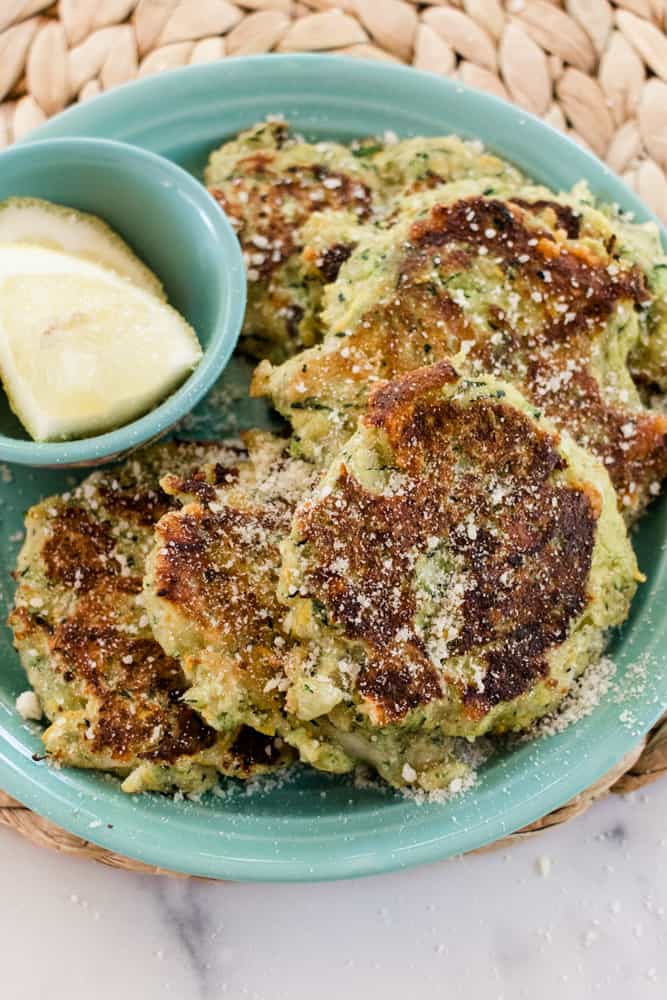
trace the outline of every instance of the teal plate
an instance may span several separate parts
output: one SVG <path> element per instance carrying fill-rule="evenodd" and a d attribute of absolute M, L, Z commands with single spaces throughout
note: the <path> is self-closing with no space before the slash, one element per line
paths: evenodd
<path fill-rule="evenodd" d="M 13 701 L 27 685 L 5 629 L 0 650 L 0 786 L 34 810 L 72 832 L 122 854 L 176 871 L 214 877 L 251 880 L 318 880 L 378 873 L 440 859 L 487 844 L 546 814 L 595 781 L 636 744 L 667 707 L 667 559 L 665 555 L 667 504 L 663 499 L 642 522 L 636 541 L 640 563 L 649 578 L 635 600 L 631 618 L 610 649 L 618 668 L 612 688 L 592 714 L 560 734 L 525 744 L 485 765 L 473 790 L 446 804 L 417 805 L 392 792 L 358 788 L 351 782 L 297 769 L 286 779 L 251 795 L 231 783 L 224 797 L 207 796 L 199 803 L 154 796 L 126 797 L 113 781 L 92 773 L 55 769 L 31 759 L 40 749 L 38 729 L 17 717 Z M 391 129 L 400 135 L 456 133 L 478 138 L 540 181 L 560 189 L 584 177 L 601 200 L 618 203 L 644 220 L 651 214 L 600 162 L 556 132 L 508 104 L 441 79 L 398 67 L 320 56 L 275 56 L 223 61 L 133 83 L 61 115 L 36 132 L 34 137 L 85 136 L 115 138 L 157 152 L 199 174 L 209 151 L 224 138 L 270 114 L 282 113 L 309 137 L 347 139 Z M 64 474 L 15 468 L 0 470 L 0 545 L 4 604 L 11 598 L 10 576 L 24 509 L 44 493 L 62 489 L 71 481 Z M 272 418 L 264 405 L 243 400 L 243 367 L 237 362 L 184 428 L 192 436 L 216 434 Z"/>

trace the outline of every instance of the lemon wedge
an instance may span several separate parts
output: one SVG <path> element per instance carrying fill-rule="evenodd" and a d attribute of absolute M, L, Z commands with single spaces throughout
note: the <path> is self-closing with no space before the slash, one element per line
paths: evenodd
<path fill-rule="evenodd" d="M 149 292 L 164 300 L 166 296 L 159 280 L 133 252 L 120 236 L 98 217 L 37 198 L 14 197 L 0 203 L 0 245 L 14 243 L 30 243 L 72 254 L 109 268 Z"/>
<path fill-rule="evenodd" d="M 0 374 L 12 407 L 31 436 L 38 441 L 62 440 L 86 436 L 122 425 L 148 411 L 181 383 L 201 358 L 202 351 L 194 331 L 174 309 L 111 270 L 80 258 L 34 245 L 0 246 Z"/>

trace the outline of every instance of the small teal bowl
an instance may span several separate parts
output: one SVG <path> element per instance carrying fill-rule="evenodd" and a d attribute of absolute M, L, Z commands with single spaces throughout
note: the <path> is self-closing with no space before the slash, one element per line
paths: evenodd
<path fill-rule="evenodd" d="M 158 406 L 145 415 L 111 432 L 67 442 L 45 443 L 32 441 L 10 408 L 6 397 L 0 389 L 0 460 L 33 466 L 58 467 L 100 464 L 120 456 L 151 440 L 157 439 L 187 414 L 212 386 L 228 362 L 238 338 L 245 309 L 245 275 L 241 251 L 233 229 L 215 201 L 198 181 L 172 162 L 137 147 L 102 139 L 63 138 L 14 147 L 0 155 L 0 200 L 13 196 L 37 197 L 98 215 L 118 233 L 162 281 L 169 301 L 195 329 L 205 354 L 189 378 Z M 128 358 L 128 365 L 142 363 L 141 357 Z"/>

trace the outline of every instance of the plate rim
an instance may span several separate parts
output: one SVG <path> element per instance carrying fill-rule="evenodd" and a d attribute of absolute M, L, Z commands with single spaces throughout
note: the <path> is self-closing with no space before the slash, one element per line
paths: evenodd
<path fill-rule="evenodd" d="M 126 799 L 116 801 L 111 795 L 106 801 L 109 810 L 105 819 L 114 825 L 91 828 L 99 812 L 85 801 L 85 782 L 77 771 L 56 772 L 51 768 L 36 768 L 27 752 L 6 728 L 0 711 L 0 735 L 6 738 L 0 749 L 0 782 L 4 790 L 34 811 L 71 832 L 102 847 L 162 868 L 194 875 L 252 881 L 316 881 L 376 874 L 436 861 L 465 850 L 469 851 L 507 835 L 554 810 L 597 780 L 634 747 L 665 710 L 662 700 L 643 712 L 641 731 L 618 733 L 613 744 L 580 755 L 569 770 L 527 797 L 515 802 L 501 815 L 483 819 L 456 836 L 443 835 L 389 849 L 383 845 L 360 856 L 332 851 L 326 859 L 254 858 L 179 849 L 170 838 L 149 837 L 163 825 L 156 812 L 134 810 Z M 318 65 L 320 73 L 369 74 L 377 80 L 417 79 L 449 99 L 463 98 L 470 106 L 484 109 L 515 126 L 526 124 L 526 134 L 547 137 L 569 153 L 574 163 L 608 180 L 613 190 L 620 192 L 619 202 L 643 218 L 657 222 L 665 245 L 667 232 L 655 215 L 599 160 L 531 114 L 500 99 L 446 79 L 406 67 L 328 55 L 310 54 L 235 57 L 215 63 L 184 68 L 126 84 L 86 103 L 69 108 L 26 137 L 23 143 L 59 136 L 87 134 L 78 131 L 90 117 L 117 115 L 132 104 L 139 91 L 148 98 L 179 91 L 184 78 L 221 82 L 239 72 L 265 73 L 281 64 L 298 75 L 304 67 Z M 132 145 L 134 139 L 110 135 Z M 658 645 L 658 634 L 649 645 Z"/>

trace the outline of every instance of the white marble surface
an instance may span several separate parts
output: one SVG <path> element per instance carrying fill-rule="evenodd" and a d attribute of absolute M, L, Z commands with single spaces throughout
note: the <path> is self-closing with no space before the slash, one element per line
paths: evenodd
<path fill-rule="evenodd" d="M 294 886 L 221 884 L 133 875 L 37 849 L 6 830 L 0 830 L 0 930 L 3 1000 L 125 1000 L 215 1000 L 219 997 L 237 1000 L 338 1000 L 382 995 L 383 1000 L 464 997 L 474 1000 L 588 1000 L 599 995 L 608 1000 L 650 1000 L 667 997 L 667 780 L 640 793 L 599 803 L 588 815 L 507 852 L 456 860 L 408 872 L 352 882 Z"/>

